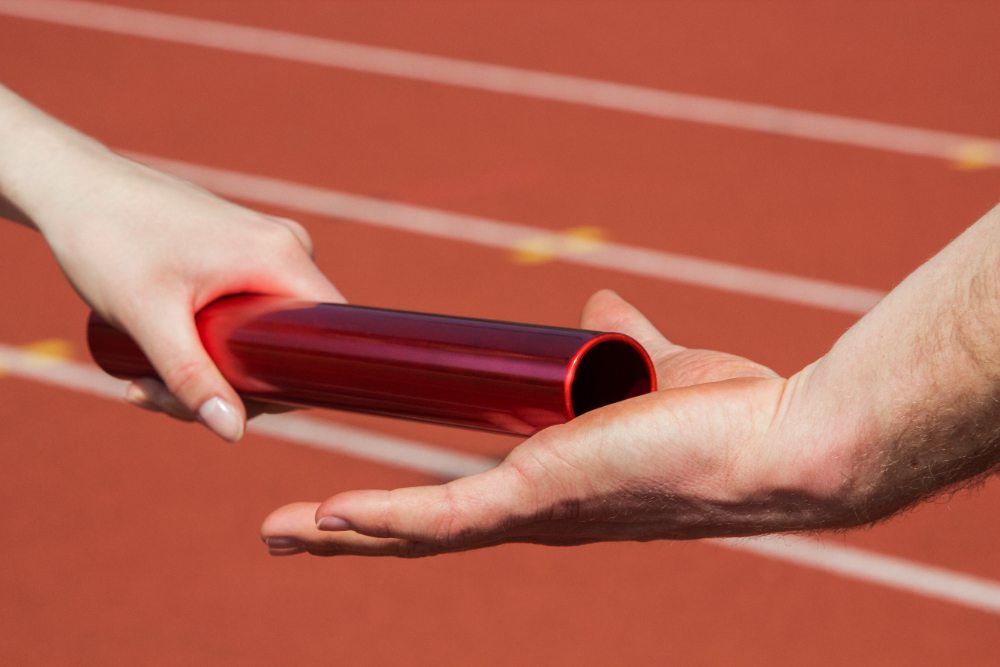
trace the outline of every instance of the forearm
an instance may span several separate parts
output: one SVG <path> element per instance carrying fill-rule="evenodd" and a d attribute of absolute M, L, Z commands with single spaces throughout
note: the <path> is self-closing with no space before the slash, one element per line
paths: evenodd
<path fill-rule="evenodd" d="M 806 484 L 841 501 L 842 516 L 829 518 L 832 525 L 862 523 L 886 516 L 940 491 L 993 470 L 1000 458 L 1000 210 L 998 206 L 910 276 L 844 336 L 823 359 L 791 379 L 786 408 L 788 430 L 809 446 L 804 461 L 812 476 Z"/>
<path fill-rule="evenodd" d="M 30 219 L 19 208 L 9 201 L 0 193 L 0 218 L 4 218 L 31 228 L 37 229 Z"/>
<path fill-rule="evenodd" d="M 73 209 L 77 199 L 88 196 L 85 179 L 92 177 L 95 165 L 118 158 L 100 144 L 46 114 L 0 85 L 0 216 L 48 232 L 66 218 L 61 212 Z"/>
<path fill-rule="evenodd" d="M 0 217 L 34 228 L 33 224 L 28 216 L 12 201 L 8 198 L 13 192 L 13 177 L 7 173 L 15 170 L 16 151 L 14 139 L 17 134 L 18 124 L 18 108 L 21 101 L 0 84 Z"/>

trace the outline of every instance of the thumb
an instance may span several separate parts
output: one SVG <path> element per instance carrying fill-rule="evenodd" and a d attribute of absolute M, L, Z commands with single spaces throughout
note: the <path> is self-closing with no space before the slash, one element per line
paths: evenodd
<path fill-rule="evenodd" d="M 131 400 L 141 403 L 144 398 L 176 417 L 198 420 L 212 431 L 227 441 L 236 442 L 242 437 L 246 419 L 245 409 L 238 395 L 224 378 L 203 347 L 191 312 L 179 306 L 164 312 L 160 312 L 154 317 L 138 317 L 136 327 L 126 326 L 133 338 L 149 359 L 175 401 L 161 392 L 158 399 L 155 385 L 136 383 L 130 388 Z M 138 393 L 147 394 L 141 398 Z"/>
<path fill-rule="evenodd" d="M 690 349 L 671 343 L 634 307 L 609 290 L 601 290 L 592 296 L 585 305 L 581 319 L 581 326 L 587 329 L 616 332 L 628 335 L 640 343 L 648 353 L 657 371 L 657 385 L 661 390 L 742 377 L 774 378 L 779 376 L 773 371 L 748 359 L 729 354 L 706 350 Z"/>

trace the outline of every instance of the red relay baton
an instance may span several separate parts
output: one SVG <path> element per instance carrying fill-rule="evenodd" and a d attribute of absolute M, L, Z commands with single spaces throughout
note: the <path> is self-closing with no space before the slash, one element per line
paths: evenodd
<path fill-rule="evenodd" d="M 646 351 L 633 339 L 621 334 L 483 320 L 263 296 L 233 296 L 212 303 L 197 314 L 196 322 L 204 346 L 226 379 L 244 396 L 274 403 L 354 411 L 513 434 L 528 435 L 606 405 L 656 390 L 655 370 Z M 95 361 L 106 372 L 122 379 L 158 376 L 135 342 L 92 312 L 88 325 L 88 342 Z"/>

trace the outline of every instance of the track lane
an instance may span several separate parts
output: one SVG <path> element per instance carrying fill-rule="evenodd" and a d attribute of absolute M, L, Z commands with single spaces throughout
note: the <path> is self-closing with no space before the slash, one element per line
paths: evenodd
<path fill-rule="evenodd" d="M 831 0 L 802 5 L 792 0 L 734 5 L 721 0 L 698 3 L 651 3 L 631 12 L 621 12 L 616 2 L 584 0 L 569 15 L 556 3 L 527 3 L 512 11 L 500 1 L 431 0 L 415 6 L 403 0 L 390 0 L 368 7 L 346 0 L 298 3 L 292 12 L 267 2 L 247 3 L 236 0 L 115 0 L 96 4 L 193 17 L 331 39 L 649 87 L 951 131 L 997 137 L 995 120 L 989 112 L 1000 100 L 988 67 L 1000 59 L 990 40 L 1000 9 L 989 3 L 885 2 L 862 7 Z M 978 90 L 975 98 L 966 95 L 969 89 Z M 929 97 L 928 89 L 943 93 Z M 919 31 L 920 41 L 909 38 Z"/>
<path fill-rule="evenodd" d="M 1000 616 L 1000 582 L 868 551 L 797 536 L 775 536 L 753 539 L 724 539 L 707 541 L 731 548 L 849 578 L 884 586 Z M 388 437 L 373 431 L 356 429 L 340 424 L 307 416 L 283 414 L 259 416 L 247 425 L 248 432 L 437 477 L 446 481 L 495 468 L 499 460 L 462 454 L 416 441 Z M 0 373 L 30 380 L 54 387 L 121 401 L 127 382 L 110 377 L 94 366 L 63 359 L 30 346 L 21 349 L 0 343 Z"/>
<path fill-rule="evenodd" d="M 513 102 L 499 103 L 460 91 L 436 96 L 417 84 L 389 87 L 358 76 L 342 76 L 264 60 L 247 73 L 247 59 L 207 53 L 192 67 L 188 47 L 143 48 L 142 40 L 96 38 L 83 31 L 47 28 L 33 35 L 29 22 L 19 22 L 28 28 L 8 37 L 34 59 L 72 58 L 79 69 L 74 74 L 53 63 L 50 79 L 19 77 L 13 67 L 2 74 L 31 98 L 114 145 L 359 193 L 386 196 L 418 186 L 423 181 L 530 167 L 541 175 L 533 184 L 500 189 L 488 197 L 459 203 L 465 212 L 560 229 L 583 226 L 606 227 L 615 241 L 887 290 L 993 204 L 1000 172 L 956 172 L 902 158 L 863 159 L 833 147 L 819 152 L 796 143 L 704 129 L 681 132 L 640 119 L 612 118 L 585 110 L 556 111 Z M 128 127 L 100 111 L 102 100 L 120 98 L 127 90 L 129 98 L 119 110 L 136 119 Z M 31 54 L 31 48 L 55 33 L 61 46 Z M 202 100 L 198 107 L 177 103 L 186 94 Z M 120 63 L 113 81 L 105 75 L 108 62 Z M 284 117 L 294 107 L 297 122 L 290 125 Z M 342 123 L 329 123 L 333 110 Z M 61 87 L 62 93 L 50 99 L 48 93 Z M 140 127 L 161 128 L 152 134 Z"/>
<path fill-rule="evenodd" d="M 888 525 L 894 527 L 892 539 L 883 539 L 878 545 L 879 550 L 921 560 L 929 535 L 934 535 L 937 545 L 959 540 L 965 545 L 964 550 L 935 549 L 929 561 L 949 567 L 956 567 L 955 555 L 963 570 L 1000 578 L 1000 570 L 988 555 L 995 548 L 988 533 L 968 531 L 970 521 L 991 515 L 997 508 L 996 495 L 988 495 L 985 499 L 978 497 L 967 499 L 960 504 L 958 513 L 938 514 L 937 519 L 917 521 L 909 530 L 895 528 L 896 522 Z M 516 443 L 517 439 L 423 425 L 330 413 L 332 419 L 400 436 L 433 442 L 462 451 L 500 458 Z M 449 255 L 457 253 L 459 249 L 439 248 L 440 260 L 431 255 L 417 261 L 406 253 L 414 247 L 398 248 L 399 253 L 389 253 L 384 260 L 377 257 L 376 252 L 385 252 L 385 241 L 378 235 L 372 240 L 362 236 L 350 238 L 344 251 L 355 255 L 363 248 L 364 262 L 397 267 L 404 275 L 416 273 L 427 260 L 433 266 L 446 262 Z M 567 276 L 556 285 L 556 292 L 565 292 L 573 288 L 587 290 L 586 283 L 594 279 L 581 270 L 578 275 Z M 776 345 L 787 353 L 799 343 L 794 337 L 780 344 L 774 337 L 762 337 L 758 343 L 762 350 L 773 350 Z M 441 293 L 432 289 L 422 296 L 428 300 L 428 309 L 437 308 L 469 314 L 458 304 L 442 308 Z M 472 266 L 493 262 L 499 270 L 506 264 L 502 258 L 490 257 L 485 253 L 467 258 Z M 737 320 L 750 314 L 740 314 L 737 302 L 742 299 L 733 299 L 729 307 L 719 304 L 719 311 L 733 315 Z M 878 535 L 881 528 L 874 531 L 851 535 L 849 542 L 854 544 L 857 539 L 862 544 L 872 535 Z M 446 271 L 437 276 L 424 274 L 424 280 L 438 280 L 443 287 L 453 275 Z M 391 280 L 386 285 L 385 299 L 394 294 L 394 286 L 407 282 Z M 403 300 L 402 305 L 412 305 L 417 295 L 398 294 L 394 297 Z M 478 313 L 487 316 L 516 317 L 516 315 L 494 312 Z M 513 269 L 508 276 L 501 275 L 501 284 L 504 278 L 525 280 L 526 276 L 517 277 Z M 84 311 L 80 308 L 78 332 L 82 335 Z M 954 519 L 963 518 L 962 529 L 955 533 Z M 500 302 L 505 291 L 501 291 L 486 302 Z M 703 302 L 711 297 L 707 294 L 693 299 L 694 303 Z M 627 294 L 642 285 L 634 285 L 621 290 Z M 25 234 L 25 238 L 40 244 L 38 237 Z M 796 308 L 785 308 L 791 311 L 787 316 L 794 319 Z M 919 517 L 937 506 L 931 506 L 920 512 Z M 314 417 L 324 418 L 323 413 L 313 412 Z M 78 350 L 83 345 L 82 336 L 77 342 Z M 524 284 L 525 290 L 531 286 L 529 278 Z M 579 304 L 566 304 L 575 311 Z M 20 253 L 27 256 L 29 263 L 33 261 L 29 253 Z M 568 320 L 556 324 L 572 324 Z M 413 267 L 407 272 L 407 262 Z M 60 285 L 64 291 L 69 292 L 67 287 Z M 656 300 L 663 301 L 663 294 Z"/>
<path fill-rule="evenodd" d="M 551 664 L 599 664 L 611 661 L 658 662 L 667 651 L 673 659 L 731 664 L 750 662 L 831 665 L 868 660 L 922 665 L 957 659 L 971 665 L 989 665 L 989 648 L 998 623 L 995 616 L 815 574 L 794 567 L 699 544 L 608 544 L 569 550 L 514 546 L 417 562 L 268 558 L 253 533 L 266 510 L 290 499 L 353 487 L 420 483 L 421 478 L 252 436 L 236 447 L 216 443 L 208 433 L 120 406 L 62 391 L 59 412 L 43 423 L 19 424 L 12 416 L 51 403 L 53 391 L 10 377 L 0 384 L 0 411 L 16 445 L 6 451 L 19 465 L 1 469 L 3 502 L 12 509 L 7 530 L 19 537 L 18 549 L 3 549 L 5 604 L 0 604 L 0 651 L 52 664 L 135 664 L 155 655 L 162 664 L 271 664 L 278 659 L 303 664 L 327 664 L 331 654 L 347 664 L 408 660 L 451 664 L 477 654 L 482 664 L 506 664 L 524 654 Z M 27 649 L 23 636 L 41 640 Z"/>
<path fill-rule="evenodd" d="M 661 661 L 665 644 L 674 658 L 691 662 L 794 664 L 880 661 L 889 664 L 988 663 L 993 622 L 939 605 L 924 606 L 798 573 L 795 568 L 727 555 L 714 558 L 699 545 L 610 545 L 565 552 L 517 547 L 425 565 L 306 563 L 285 569 L 262 557 L 258 569 L 244 567 L 244 558 L 260 558 L 260 545 L 243 542 L 263 516 L 259 476 L 231 494 L 232 500 L 192 534 L 184 528 L 207 519 L 169 488 L 147 509 L 157 520 L 149 529 L 138 519 L 120 528 L 92 516 L 92 506 L 78 504 L 79 530 L 60 519 L 60 535 L 40 535 L 33 546 L 3 551 L 25 576 L 9 587 L 21 613 L 6 626 L 46 640 L 30 648 L 65 661 L 125 662 L 184 649 L 187 661 L 251 664 L 262 657 L 308 664 L 315 646 L 348 662 L 420 660 L 455 663 L 479 654 L 500 664 L 526 654 L 550 662 Z M 81 119 L 118 145 L 331 187 L 385 188 L 374 193 L 420 190 L 421 184 L 521 168 L 531 145 L 563 157 L 535 161 L 543 181 L 458 204 L 471 213 L 566 228 L 585 220 L 615 220 L 651 209 L 673 222 L 666 247 L 685 244 L 776 263 L 791 249 L 810 271 L 873 286 L 890 283 L 970 221 L 971 211 L 996 195 L 992 175 L 916 169 L 905 160 L 877 166 L 823 157 L 813 169 L 793 148 L 734 143 L 727 135 L 706 155 L 684 148 L 683 137 L 648 144 L 649 157 L 680 145 L 670 198 L 683 197 L 686 208 L 662 205 L 655 182 L 640 179 L 649 162 L 632 149 L 660 131 L 648 124 L 610 126 L 603 116 L 583 119 L 502 105 L 492 114 L 482 101 L 454 94 L 436 102 L 419 90 L 406 91 L 409 116 L 391 108 L 399 93 L 346 77 L 334 80 L 278 66 L 212 58 L 118 43 L 94 50 L 94 43 L 62 32 L 2 34 L 26 60 L 0 66 L 70 119 Z M 326 268 L 360 300 L 406 307 L 571 324 L 587 291 L 610 282 L 683 339 L 752 353 L 782 369 L 821 351 L 851 320 L 770 306 L 695 289 L 653 288 L 644 281 L 555 265 L 516 266 L 496 252 L 471 252 L 458 245 L 422 242 L 309 217 Z M 93 439 L 136 441 L 137 436 L 106 428 L 130 412 L 103 413 L 96 425 L 68 399 L 60 425 L 11 434 L 30 449 L 25 479 L 8 482 L 28 502 L 26 521 L 10 526 L 10 533 L 35 537 L 31 527 L 65 516 L 64 490 L 127 489 L 126 499 L 136 501 L 136 487 L 181 479 L 216 503 L 221 486 L 186 467 L 200 452 L 186 448 L 150 474 L 129 453 Z M 932 507 L 848 541 L 884 541 L 889 549 L 992 577 L 990 522 L 997 508 L 993 485 L 978 497 Z M 61 282 L 51 262 L 32 265 L 22 254 L 44 256 L 44 250 L 1 244 L 15 256 L 4 269 L 4 328 L 26 343 L 81 324 L 69 289 L 44 290 Z M 289 465 L 299 455 L 283 451 L 268 461 L 290 499 L 328 492 L 346 468 L 339 459 L 314 475 Z M 141 431 L 164 429 L 161 447 L 217 445 L 142 414 Z M 790 196 L 802 210 L 832 211 L 836 235 L 804 222 L 798 234 L 788 221 L 815 220 L 773 203 Z M 72 429 L 92 464 L 52 453 L 44 437 L 58 444 Z M 974 124 L 959 98 L 941 93 L 931 105 L 956 122 Z M 25 413 L 54 400 L 46 394 L 36 403 L 16 403 L 32 390 L 14 382 L 16 396 L 3 401 Z M 657 232 L 656 220 L 644 219 L 632 230 L 615 227 L 614 236 Z M 399 483 L 373 468 L 370 477 L 346 480 L 364 486 Z M 349 119 L 350 132 L 328 134 L 333 110 Z M 46 556 L 70 543 L 89 545 L 73 558 Z M 465 116 L 502 130 L 483 139 Z M 78 624 L 96 601 L 103 604 L 93 624 Z M 241 85 L 219 87 L 220 76 L 244 75 Z M 695 133 L 690 147 L 712 146 L 712 136 Z M 267 11 L 243 3 L 209 11 Z M 934 69 L 932 48 L 912 65 Z M 928 105 L 910 105 L 886 112 L 920 114 Z M 604 207 L 604 198 L 630 202 L 628 209 Z M 709 210 L 712 224 L 683 222 Z M 388 11 L 369 25 L 404 20 Z M 334 88 L 356 97 L 353 108 L 333 93 Z M 868 103 L 858 95 L 824 105 Z M 115 100 L 117 113 L 101 111 L 101 100 Z M 436 643 L 445 621 L 453 641 Z M 456 275 L 476 289 L 454 291 Z M 110 57 L 118 65 L 113 82 L 105 70 Z M 163 601 L 158 611 L 142 605 L 142 598 Z M 775 160 L 782 165 L 776 174 L 760 171 Z M 552 635 L 540 641 L 536 627 L 548 627 Z M 358 641 L 389 633 L 393 641 Z M 260 91 L 275 92 L 276 102 L 261 99 Z M 407 120 L 428 134 L 421 142 Z M 452 432 L 443 439 L 465 440 L 465 433 Z M 716 188 L 689 188 L 702 179 Z M 815 262 L 827 249 L 835 260 Z M 719 246 L 731 228 L 731 247 Z M 531 131 L 537 115 L 545 131 Z M 932 75 L 926 85 L 945 90 Z M 201 100 L 196 113 L 186 96 Z"/>
<path fill-rule="evenodd" d="M 974 169 L 1000 166 L 1000 140 L 787 108 L 656 89 L 540 71 L 373 46 L 178 15 L 123 8 L 84 0 L 0 0 L 0 10 L 9 16 L 150 39 L 261 56 L 432 83 L 567 103 L 683 121 L 953 161 Z"/>
<path fill-rule="evenodd" d="M 292 182 L 125 151 L 126 156 L 199 185 L 222 196 L 250 202 L 372 225 L 393 230 L 451 240 L 507 251 L 522 263 L 561 261 L 728 292 L 857 315 L 864 315 L 886 295 L 881 291 L 808 278 L 605 241 L 599 238 L 581 239 L 568 234 L 556 234 L 545 229 L 344 192 L 312 187 Z M 527 262 L 516 258 L 530 252 Z"/>

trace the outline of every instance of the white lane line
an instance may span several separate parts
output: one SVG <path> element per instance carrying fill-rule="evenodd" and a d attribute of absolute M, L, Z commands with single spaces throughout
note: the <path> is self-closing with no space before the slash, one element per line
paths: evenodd
<path fill-rule="evenodd" d="M 59 360 L 47 355 L 29 352 L 14 346 L 0 344 L 0 377 L 8 374 L 44 383 L 112 399 L 122 400 L 128 382 L 111 377 L 94 366 Z"/>
<path fill-rule="evenodd" d="M 549 230 L 319 188 L 291 182 L 123 151 L 129 157 L 198 184 L 223 196 L 315 214 L 351 220 L 388 228 L 502 249 L 521 250 L 527 243 L 549 238 L 554 249 L 565 245 L 563 235 Z M 671 281 L 855 314 L 864 314 L 885 296 L 881 291 L 621 244 L 598 242 L 583 253 L 566 253 L 558 257 L 563 261 Z"/>
<path fill-rule="evenodd" d="M 296 415 L 262 415 L 248 423 L 248 430 L 273 437 L 353 456 L 359 458 L 429 474 L 445 479 L 454 479 L 476 474 L 496 467 L 500 461 L 490 458 L 456 452 L 451 450 L 353 427 Z"/>
<path fill-rule="evenodd" d="M 261 28 L 74 0 L 0 0 L 0 14 L 102 31 L 422 81 L 641 114 L 661 118 L 699 123 L 963 162 L 972 168 L 1000 165 L 1000 140 L 847 117 L 677 92 L 373 46 Z"/>
<path fill-rule="evenodd" d="M 344 425 L 297 415 L 266 415 L 249 422 L 248 431 L 320 449 L 429 474 L 444 479 L 453 479 L 482 472 L 496 466 L 497 460 L 432 446 Z M 113 378 L 94 366 L 73 362 L 59 361 L 46 356 L 23 351 L 15 347 L 0 344 L 0 376 L 8 374 L 116 400 L 122 400 L 127 382 Z"/>
<path fill-rule="evenodd" d="M 718 545 L 788 562 L 798 565 L 988 612 L 1000 614 L 1000 582 L 851 547 L 794 537 L 779 536 L 762 538 L 710 540 Z M 456 452 L 447 449 L 301 416 L 287 415 L 267 415 L 254 420 L 249 427 L 254 432 L 300 444 L 450 479 L 482 472 L 495 466 L 496 460 Z M 7 374 L 120 401 L 127 383 L 108 376 L 94 366 L 59 360 L 0 343 L 0 376 Z"/>
<path fill-rule="evenodd" d="M 791 562 L 801 566 L 822 570 L 848 578 L 857 579 L 1000 615 L 1000 582 L 852 547 L 843 546 L 808 538 L 784 536 L 770 536 L 765 538 L 716 540 L 716 543 L 729 548 L 751 552 L 763 556 Z"/>

